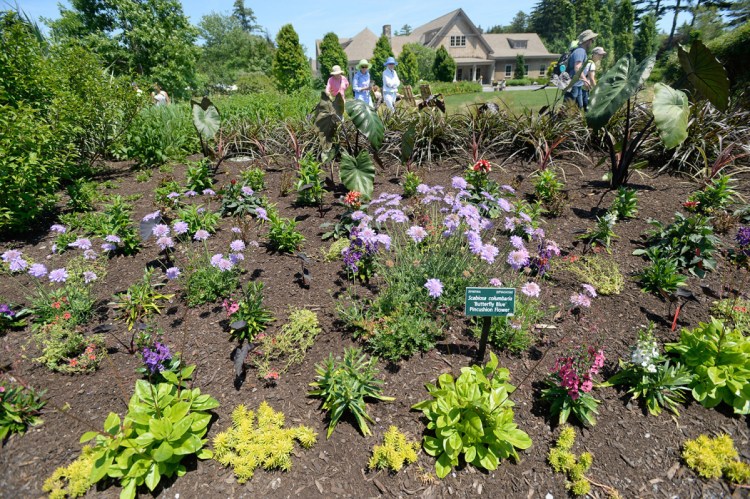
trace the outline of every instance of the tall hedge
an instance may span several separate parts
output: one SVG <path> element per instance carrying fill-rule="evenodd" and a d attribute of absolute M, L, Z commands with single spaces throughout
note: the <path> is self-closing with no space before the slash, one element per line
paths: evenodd
<path fill-rule="evenodd" d="M 280 30 L 276 38 L 277 49 L 274 55 L 272 66 L 272 71 L 280 90 L 289 93 L 293 92 L 311 84 L 311 67 L 299 41 L 299 37 L 291 24 L 285 24 Z"/>
<path fill-rule="evenodd" d="M 454 80 L 456 69 L 456 63 L 442 44 L 437 51 L 433 68 L 433 72 L 437 81 L 450 82 Z"/>
<path fill-rule="evenodd" d="M 386 36 L 382 36 L 377 40 L 372 57 L 370 61 L 371 64 L 370 73 L 373 83 L 382 86 L 382 77 L 384 69 L 384 62 L 390 57 L 394 55 L 391 46 L 389 38 Z"/>
<path fill-rule="evenodd" d="M 348 65 L 348 58 L 339 41 L 339 37 L 334 32 L 330 32 L 323 36 L 320 46 L 320 53 L 318 59 L 320 70 L 320 78 L 325 86 L 329 77 L 331 69 L 334 65 L 339 65 L 346 74 L 348 73 L 347 69 Z"/>

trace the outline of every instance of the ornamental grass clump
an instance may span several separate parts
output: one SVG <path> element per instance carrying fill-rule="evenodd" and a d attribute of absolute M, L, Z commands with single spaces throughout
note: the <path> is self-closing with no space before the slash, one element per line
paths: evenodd
<path fill-rule="evenodd" d="M 687 465 L 702 477 L 710 479 L 722 477 L 736 484 L 750 484 L 750 464 L 738 460 L 739 456 L 732 439 L 728 434 L 722 434 L 712 439 L 706 435 L 701 435 L 693 440 L 687 440 L 683 445 L 682 457 Z"/>
<path fill-rule="evenodd" d="M 463 367 L 457 380 L 447 373 L 438 376 L 438 386 L 428 383 L 426 387 L 432 398 L 413 405 L 412 409 L 421 410 L 429 422 L 427 426 L 429 434 L 423 438 L 423 446 L 426 453 L 437 458 L 435 466 L 437 476 L 444 479 L 454 467 L 459 466 L 462 456 L 464 461 L 476 467 L 492 471 L 496 469 L 502 459 L 518 459 L 517 449 L 525 450 L 531 446 L 532 442 L 528 435 L 514 424 L 513 403 L 508 396 L 516 389 L 509 382 L 510 374 L 508 369 L 500 368 L 497 357 L 491 352 L 489 362 L 484 366 Z"/>
<path fill-rule="evenodd" d="M 294 441 L 298 441 L 303 448 L 310 448 L 315 444 L 317 435 L 310 427 L 302 426 L 291 428 L 284 428 L 285 417 L 283 413 L 275 411 L 263 400 L 256 413 L 242 405 L 238 405 L 232 412 L 232 427 L 214 437 L 214 459 L 224 466 L 231 466 L 239 484 L 249 481 L 258 467 L 268 470 L 273 469 L 288 471 L 292 465 L 291 456 L 294 451 Z"/>
<path fill-rule="evenodd" d="M 407 440 L 407 436 L 400 432 L 396 426 L 390 426 L 383 438 L 383 445 L 376 445 L 373 449 L 373 453 L 368 465 L 369 469 L 388 469 L 392 471 L 397 472 L 401 470 L 405 464 L 410 464 L 416 462 L 418 453 L 420 449 L 420 443 Z"/>

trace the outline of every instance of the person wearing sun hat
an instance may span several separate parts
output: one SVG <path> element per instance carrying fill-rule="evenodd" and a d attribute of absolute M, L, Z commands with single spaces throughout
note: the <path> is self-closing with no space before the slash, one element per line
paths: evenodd
<path fill-rule="evenodd" d="M 597 65 L 607 53 L 602 47 L 595 47 L 591 53 L 591 57 L 587 62 L 582 73 L 585 77 L 587 81 L 582 87 L 583 97 L 583 107 L 584 111 L 588 111 L 589 93 L 597 83 L 596 80 L 596 69 Z"/>
<path fill-rule="evenodd" d="M 356 100 L 360 100 L 370 105 L 370 94 L 372 83 L 369 71 L 370 63 L 365 59 L 361 59 L 356 67 L 357 71 L 353 77 L 352 86 L 354 93 L 354 97 Z"/>
<path fill-rule="evenodd" d="M 331 69 L 330 75 L 325 90 L 326 93 L 332 100 L 335 99 L 336 95 L 340 94 L 342 98 L 345 98 L 345 92 L 349 85 L 348 79 L 343 75 L 343 71 L 339 65 L 334 65 Z"/>
<path fill-rule="evenodd" d="M 386 68 L 383 73 L 383 87 L 382 89 L 384 101 L 389 110 L 393 110 L 395 109 L 394 105 L 396 101 L 399 85 L 400 87 L 400 81 L 395 69 L 398 64 L 394 57 L 390 56 L 385 62 L 384 65 Z"/>
<path fill-rule="evenodd" d="M 565 101 L 574 101 L 579 108 L 583 108 L 583 88 L 584 84 L 588 84 L 588 80 L 581 70 L 588 58 L 587 52 L 597 38 L 598 34 L 589 29 L 580 33 L 578 37 L 578 46 L 570 55 L 566 65 L 568 73 L 572 80 L 575 75 L 581 71 L 579 79 L 565 94 Z"/>

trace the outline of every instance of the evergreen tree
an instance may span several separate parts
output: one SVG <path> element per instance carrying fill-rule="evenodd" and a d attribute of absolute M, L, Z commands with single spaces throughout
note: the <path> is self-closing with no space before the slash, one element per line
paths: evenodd
<path fill-rule="evenodd" d="M 348 63 L 348 57 L 341 46 L 337 35 L 332 32 L 328 32 L 323 38 L 320 45 L 320 52 L 318 60 L 320 71 L 320 77 L 324 85 L 327 81 L 330 75 L 331 68 L 335 65 L 339 65 L 345 73 L 347 73 Z"/>
<path fill-rule="evenodd" d="M 437 50 L 433 68 L 433 72 L 437 81 L 446 82 L 451 82 L 454 80 L 456 69 L 456 63 L 442 44 Z"/>
<path fill-rule="evenodd" d="M 600 0 L 599 10 L 600 18 L 600 27 L 599 36 L 597 40 L 597 44 L 603 47 L 607 53 L 597 68 L 597 73 L 601 76 L 603 73 L 602 69 L 611 66 L 614 60 L 613 24 L 613 18 L 617 5 L 616 0 Z"/>
<path fill-rule="evenodd" d="M 587 29 L 590 29 L 598 34 L 601 30 L 600 19 L 597 2 L 596 0 L 578 0 L 575 4 L 576 14 L 576 33 L 579 33 Z"/>
<path fill-rule="evenodd" d="M 657 51 L 659 42 L 656 24 L 656 17 L 654 13 L 649 13 L 641 18 L 641 21 L 634 45 L 633 54 L 636 60 L 640 61 Z"/>
<path fill-rule="evenodd" d="M 397 36 L 406 36 L 410 35 L 413 30 L 413 28 L 408 24 L 404 24 L 406 25 L 403 25 L 399 32 L 396 33 Z"/>
<path fill-rule="evenodd" d="M 253 10 L 249 7 L 245 7 L 244 0 L 235 0 L 233 7 L 233 16 L 239 21 L 242 28 L 245 32 L 250 33 L 259 29 L 261 27 L 256 24 L 257 20 Z"/>
<path fill-rule="evenodd" d="M 311 70 L 310 65 L 299 42 L 299 37 L 291 24 L 287 24 L 282 27 L 277 35 L 276 40 L 277 49 L 275 53 L 272 65 L 272 71 L 280 90 L 289 93 L 302 88 L 310 84 L 311 80 Z"/>
<path fill-rule="evenodd" d="M 419 80 L 419 68 L 417 56 L 411 49 L 409 46 L 411 44 L 406 44 L 402 49 L 402 51 L 398 59 L 399 64 L 398 67 L 398 72 L 400 80 L 404 85 L 411 85 L 413 86 L 417 84 Z"/>
<path fill-rule="evenodd" d="M 382 86 L 382 75 L 385 68 L 384 65 L 385 61 L 390 57 L 394 55 L 391 46 L 389 38 L 386 36 L 381 36 L 377 41 L 374 50 L 373 55 L 369 62 L 371 63 L 370 73 L 373 83 Z"/>
<path fill-rule="evenodd" d="M 529 16 L 522 11 L 518 11 L 511 22 L 508 32 L 513 33 L 524 33 L 528 31 L 529 23 Z"/>
<path fill-rule="evenodd" d="M 634 16 L 634 9 L 630 0 L 621 0 L 617 8 L 613 22 L 614 54 L 616 60 L 628 53 L 632 53 L 634 40 L 633 38 Z"/>
<path fill-rule="evenodd" d="M 536 32 L 543 40 L 549 52 L 567 53 L 570 42 L 577 38 L 575 8 L 569 0 L 540 0 L 534 8 L 531 14 L 531 31 Z"/>
<path fill-rule="evenodd" d="M 738 27 L 750 22 L 750 0 L 737 0 L 729 6 L 728 13 L 729 21 L 728 25 L 733 28 Z"/>
<path fill-rule="evenodd" d="M 408 47 L 409 51 L 413 53 L 417 59 L 419 80 L 433 81 L 434 77 L 433 68 L 436 55 L 436 50 L 430 47 L 425 46 L 419 43 L 410 43 L 404 45 L 402 51 Z"/>
<path fill-rule="evenodd" d="M 516 57 L 516 62 L 514 74 L 514 79 L 523 79 L 525 75 L 525 59 L 523 55 L 519 53 Z"/>

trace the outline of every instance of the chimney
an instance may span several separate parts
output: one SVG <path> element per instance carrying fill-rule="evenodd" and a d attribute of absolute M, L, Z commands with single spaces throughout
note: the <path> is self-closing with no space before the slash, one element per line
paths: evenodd
<path fill-rule="evenodd" d="M 391 33 L 391 25 L 389 24 L 385 25 L 384 25 L 382 29 L 382 35 L 387 37 L 390 40 L 392 36 Z"/>

